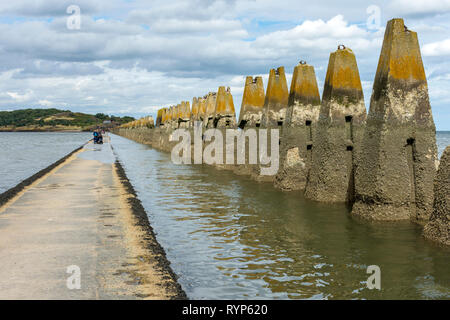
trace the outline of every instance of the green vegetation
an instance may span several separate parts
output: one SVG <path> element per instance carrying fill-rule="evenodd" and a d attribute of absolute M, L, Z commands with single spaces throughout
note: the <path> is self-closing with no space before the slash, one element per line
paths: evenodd
<path fill-rule="evenodd" d="M 90 128 L 102 125 L 104 121 L 111 121 L 110 126 L 120 125 L 135 120 L 134 118 L 128 116 L 124 117 L 111 116 L 101 113 L 94 115 L 76 112 L 72 112 L 68 110 L 53 109 L 29 109 L 10 111 L 0 111 L 0 128 L 7 128 L 11 129 L 16 128 L 24 128 L 28 130 L 44 130 L 53 128 L 64 129 L 64 127 L 70 127 L 71 129 L 86 130 Z"/>

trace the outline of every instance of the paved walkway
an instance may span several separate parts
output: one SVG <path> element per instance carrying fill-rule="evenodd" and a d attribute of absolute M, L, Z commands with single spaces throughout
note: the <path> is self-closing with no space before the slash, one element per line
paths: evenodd
<path fill-rule="evenodd" d="M 162 279 L 168 275 L 157 266 L 156 260 L 145 248 L 144 239 L 149 237 L 137 224 L 126 199 L 127 194 L 118 177 L 114 165 L 115 158 L 109 144 L 99 145 L 88 144 L 82 151 L 74 155 L 43 178 L 37 181 L 17 197 L 0 209 L 0 299 L 129 299 L 144 298 L 165 299 L 174 294 L 166 286 L 168 280 Z M 67 273 L 68 266 L 77 266 L 81 272 L 81 289 L 68 289 L 67 282 L 68 277 L 72 286 L 76 285 L 76 274 Z"/>

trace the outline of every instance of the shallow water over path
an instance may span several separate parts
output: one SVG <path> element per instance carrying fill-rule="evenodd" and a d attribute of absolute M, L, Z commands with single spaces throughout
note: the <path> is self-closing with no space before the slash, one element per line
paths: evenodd
<path fill-rule="evenodd" d="M 140 198 L 149 215 L 150 220 L 159 241 L 165 249 L 174 270 L 180 277 L 179 281 L 190 298 L 228 299 L 301 298 L 305 299 L 366 298 L 397 299 L 428 298 L 450 298 L 450 251 L 435 246 L 421 237 L 421 227 L 408 222 L 380 225 L 367 225 L 350 218 L 346 207 L 342 205 L 325 205 L 306 200 L 298 193 L 284 193 L 273 188 L 271 184 L 261 184 L 235 174 L 205 166 L 183 166 L 171 164 L 170 155 L 112 134 L 112 144 Z M 366 281 L 369 276 L 366 272 L 368 265 L 378 265 L 381 269 L 381 291 L 366 289 Z"/>

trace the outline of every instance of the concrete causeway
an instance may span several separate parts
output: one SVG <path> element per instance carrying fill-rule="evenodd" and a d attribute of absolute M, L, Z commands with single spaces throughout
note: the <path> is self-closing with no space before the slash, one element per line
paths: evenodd
<path fill-rule="evenodd" d="M 134 212 L 129 200 L 135 198 L 127 189 L 119 172 L 110 144 L 96 145 L 90 143 L 63 163 L 20 193 L 0 209 L 0 295 L 0 299 L 162 299 L 183 298 L 184 293 L 178 284 L 163 251 L 156 241 L 153 234 L 144 228 Z M 77 282 L 77 274 L 72 272 L 79 267 L 80 273 L 80 289 L 73 289 Z M 71 268 L 71 273 L 66 273 L 69 266 L 76 266 Z"/>

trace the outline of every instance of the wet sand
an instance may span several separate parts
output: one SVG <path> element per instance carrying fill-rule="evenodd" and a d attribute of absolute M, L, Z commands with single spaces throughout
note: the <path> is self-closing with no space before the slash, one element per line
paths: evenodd
<path fill-rule="evenodd" d="M 70 155 L 64 162 L 55 164 L 49 171 L 15 192 L 10 191 L 0 210 L 0 299 L 180 299 L 187 298 L 178 283 L 163 250 L 156 240 L 145 213 L 121 166 L 117 163 L 110 144 L 106 143 L 102 146 L 90 144 Z M 66 281 L 73 275 L 67 272 L 67 268 L 74 265 L 81 270 L 81 289 L 69 289 Z"/>

